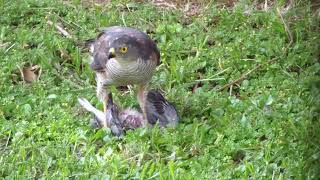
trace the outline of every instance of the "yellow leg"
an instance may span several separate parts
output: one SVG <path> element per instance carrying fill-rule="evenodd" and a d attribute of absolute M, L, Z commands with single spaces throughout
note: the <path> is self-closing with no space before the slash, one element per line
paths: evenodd
<path fill-rule="evenodd" d="M 105 99 L 103 102 L 103 108 L 105 114 L 107 111 L 108 99 Z"/>
<path fill-rule="evenodd" d="M 146 94 L 147 84 L 140 84 L 139 86 L 138 84 L 138 88 L 137 97 L 138 101 L 143 114 L 143 123 L 142 121 L 143 126 L 147 126 L 148 123 L 146 113 L 145 106 Z"/>

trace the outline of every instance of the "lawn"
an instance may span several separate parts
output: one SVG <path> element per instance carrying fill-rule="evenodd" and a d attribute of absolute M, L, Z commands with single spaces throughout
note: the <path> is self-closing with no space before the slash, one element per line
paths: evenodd
<path fill-rule="evenodd" d="M 266 5 L 246 0 L 232 5 L 219 2 L 202 3 L 194 9 L 195 13 L 182 12 L 181 7 L 195 7 L 182 4 L 161 4 L 118 1 L 93 3 L 94 1 L 19 0 L 21 1 L 0 1 L 0 169 L 0 178 L 11 179 L 43 178 L 120 179 L 313 179 L 320 178 L 320 94 L 320 31 L 320 12 L 316 3 L 293 0 L 289 7 L 282 1 Z M 166 97 L 176 105 L 182 120 L 176 129 L 143 128 L 127 132 L 122 139 L 114 138 L 109 131 L 104 129 L 96 130 L 89 127 L 89 121 L 92 116 L 81 108 L 77 102 L 77 97 L 85 97 L 102 110 L 102 106 L 95 94 L 95 82 L 94 75 L 89 66 L 88 52 L 83 47 L 83 41 L 97 36 L 100 27 L 118 25 L 138 28 L 146 32 L 156 41 L 161 52 L 161 62 L 149 88 L 161 90 Z M 111 89 L 115 96 L 115 101 L 123 107 L 138 107 L 134 89 L 130 87 L 121 91 Z M 53 25 L 58 25 L 71 34 L 70 38 L 62 35 Z"/>

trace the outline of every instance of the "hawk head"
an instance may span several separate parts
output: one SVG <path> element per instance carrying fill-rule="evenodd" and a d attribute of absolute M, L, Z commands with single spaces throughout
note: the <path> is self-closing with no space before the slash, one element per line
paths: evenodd
<path fill-rule="evenodd" d="M 108 60 L 112 59 L 116 60 L 121 64 L 142 60 L 142 62 L 153 61 L 157 64 L 159 64 L 160 58 L 160 54 L 154 41 L 150 39 L 148 35 L 136 29 L 124 27 L 115 26 L 104 29 L 92 43 L 93 57 L 93 61 L 91 64 L 91 68 L 95 71 L 103 71 Z"/>

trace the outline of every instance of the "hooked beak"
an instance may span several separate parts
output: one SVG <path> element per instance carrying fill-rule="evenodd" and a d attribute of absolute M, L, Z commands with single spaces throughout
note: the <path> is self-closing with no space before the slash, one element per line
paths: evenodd
<path fill-rule="evenodd" d="M 115 56 L 115 49 L 114 48 L 110 48 L 108 56 L 108 59 L 114 58 Z"/>

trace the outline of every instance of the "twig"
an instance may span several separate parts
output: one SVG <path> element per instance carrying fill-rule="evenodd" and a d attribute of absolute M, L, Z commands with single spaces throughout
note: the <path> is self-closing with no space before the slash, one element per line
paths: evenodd
<path fill-rule="evenodd" d="M 214 81 L 225 80 L 225 78 L 208 78 L 206 79 L 199 79 L 195 80 L 195 82 L 199 82 L 210 81 Z"/>
<path fill-rule="evenodd" d="M 217 73 L 210 77 L 211 78 L 215 77 L 229 70 L 231 68 L 229 67 Z"/>
<path fill-rule="evenodd" d="M 169 3 L 164 1 L 153 1 L 154 4 L 159 7 L 169 8 L 170 10 L 170 8 L 176 10 L 177 8 L 173 3 Z"/>
<path fill-rule="evenodd" d="M 229 83 L 218 89 L 218 91 L 221 91 L 229 87 L 233 86 L 233 85 L 242 81 L 248 77 L 248 75 L 249 75 L 258 69 L 263 65 L 261 64 L 258 65 L 254 68 L 248 71 L 248 72 L 244 74 L 239 78 Z"/>
<path fill-rule="evenodd" d="M 205 79 L 199 79 L 194 81 L 198 82 L 207 81 L 212 81 L 225 80 L 225 78 L 218 78 L 220 77 L 214 78 L 214 77 L 218 76 L 223 73 L 229 70 L 230 68 L 231 67 L 227 68 L 217 73 L 210 77 Z"/>
<path fill-rule="evenodd" d="M 19 71 L 21 75 L 21 77 L 24 83 L 26 83 L 23 71 L 21 67 L 17 65 L 16 65 L 19 70 Z"/>
<path fill-rule="evenodd" d="M 10 133 L 7 139 L 5 147 L 7 147 L 9 143 L 11 136 L 11 130 Z"/>
<path fill-rule="evenodd" d="M 256 61 L 256 59 L 244 58 L 245 59 L 241 59 L 239 60 L 248 61 Z"/>
<path fill-rule="evenodd" d="M 124 13 L 122 13 L 121 16 L 122 21 L 124 26 L 127 27 L 127 25 L 124 18 Z"/>
<path fill-rule="evenodd" d="M 244 80 L 252 73 L 259 69 L 264 65 L 266 65 L 264 64 L 260 64 L 258 65 L 254 68 L 245 73 L 246 74 L 241 75 L 241 77 L 223 86 L 216 91 L 221 91 L 238 83 L 243 81 Z M 278 58 L 274 58 L 270 60 L 266 63 L 267 64 L 271 64 Z"/>
<path fill-rule="evenodd" d="M 223 69 L 222 65 L 221 58 L 218 59 L 218 64 L 220 69 Z"/>
<path fill-rule="evenodd" d="M 55 27 L 62 35 L 68 38 L 72 39 L 72 36 L 69 34 L 71 33 L 69 33 L 62 27 L 58 25 L 53 23 L 53 22 L 49 20 L 50 21 L 47 21 L 48 24 Z"/>
<path fill-rule="evenodd" d="M 264 6 L 264 10 L 267 11 L 268 11 L 268 0 L 265 0 Z"/>
<path fill-rule="evenodd" d="M 38 74 L 37 81 L 41 80 L 40 79 L 41 74 L 42 76 L 42 69 L 40 67 Z"/>
<path fill-rule="evenodd" d="M 275 178 L 275 171 L 273 170 L 272 176 L 272 180 L 276 179 Z"/>
<path fill-rule="evenodd" d="M 10 47 L 5 50 L 4 54 L 5 54 L 16 45 L 15 44 L 14 42 Z"/>
<path fill-rule="evenodd" d="M 233 95 L 232 94 L 233 85 L 234 84 L 230 85 L 229 96 Z"/>
<path fill-rule="evenodd" d="M 289 37 L 290 43 L 289 41 L 290 46 L 293 42 L 293 37 L 289 29 L 289 28 L 285 22 L 283 17 L 278 7 L 277 10 L 277 11 L 285 28 L 285 30 Z"/>

